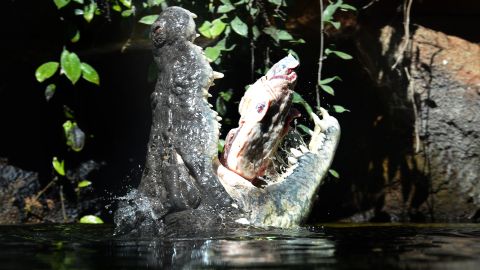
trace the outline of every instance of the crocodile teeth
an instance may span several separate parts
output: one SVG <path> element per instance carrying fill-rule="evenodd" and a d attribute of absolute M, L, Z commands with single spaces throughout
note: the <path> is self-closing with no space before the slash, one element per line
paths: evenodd
<path fill-rule="evenodd" d="M 300 150 L 304 153 L 305 153 L 309 152 L 309 149 L 303 145 L 300 145 Z"/>
<path fill-rule="evenodd" d="M 217 121 L 221 121 L 222 119 L 222 117 L 218 116 L 216 116 Z"/>
<path fill-rule="evenodd" d="M 303 155 L 303 153 L 299 150 L 294 148 L 290 148 L 290 151 L 294 156 L 295 157 L 297 158 Z"/>
<path fill-rule="evenodd" d="M 316 126 L 320 127 L 321 129 L 321 124 L 322 126 L 321 120 L 318 116 L 318 115 L 313 112 L 310 113 L 310 114 Z"/>
<path fill-rule="evenodd" d="M 296 164 L 298 160 L 296 158 L 292 157 L 288 157 L 288 160 L 289 164 Z"/>
<path fill-rule="evenodd" d="M 246 218 L 240 218 L 236 220 L 235 221 L 235 222 L 243 225 L 248 225 L 250 224 L 250 220 L 249 222 Z"/>
<path fill-rule="evenodd" d="M 208 98 L 209 97 L 211 97 L 213 96 L 209 93 L 207 93 Z"/>
<path fill-rule="evenodd" d="M 224 74 L 219 72 L 213 71 L 213 75 L 214 79 L 220 79 L 224 77 Z"/>
<path fill-rule="evenodd" d="M 213 105 L 209 103 L 208 104 L 209 108 L 213 108 Z"/>

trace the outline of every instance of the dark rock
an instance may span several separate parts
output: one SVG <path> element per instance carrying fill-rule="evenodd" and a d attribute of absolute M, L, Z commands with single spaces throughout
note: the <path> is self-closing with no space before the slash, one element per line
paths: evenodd
<path fill-rule="evenodd" d="M 38 173 L 24 170 L 8 164 L 3 159 L 0 163 L 0 224 L 37 223 L 52 223 L 73 222 L 82 215 L 87 214 L 92 214 L 99 215 L 101 211 L 102 202 L 90 187 L 75 190 L 78 182 L 91 175 L 91 173 L 99 169 L 100 165 L 93 161 L 88 161 L 80 165 L 76 170 L 66 172 L 68 181 L 61 179 L 52 180 L 47 186 L 43 187 L 40 185 Z M 63 213 L 60 192 L 64 195 L 64 202 L 65 218 Z"/>
<path fill-rule="evenodd" d="M 389 132 L 392 137 L 391 144 L 397 145 L 396 152 L 388 151 L 377 168 L 381 172 L 379 179 L 385 183 L 380 198 L 384 202 L 379 208 L 388 213 L 410 220 L 466 220 L 475 214 L 480 204 L 480 46 L 473 43 L 419 26 L 411 30 L 411 38 L 406 50 L 402 52 L 403 27 L 385 26 L 375 35 L 376 43 L 368 39 L 368 35 L 358 42 L 358 47 L 368 71 L 381 90 L 380 94 L 388 107 L 386 118 Z"/>
<path fill-rule="evenodd" d="M 14 224 L 22 222 L 23 214 L 24 199 L 36 193 L 39 189 L 40 185 L 38 179 L 38 173 L 31 172 L 22 170 L 13 166 L 7 165 L 5 161 L 0 161 L 0 224 Z"/>

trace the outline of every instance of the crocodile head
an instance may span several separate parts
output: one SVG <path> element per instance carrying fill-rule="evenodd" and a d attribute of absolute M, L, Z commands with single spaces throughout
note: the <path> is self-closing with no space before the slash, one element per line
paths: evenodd
<path fill-rule="evenodd" d="M 297 76 L 294 70 L 299 64 L 293 56 L 288 55 L 273 66 L 266 75 L 257 80 L 245 93 L 239 105 L 240 118 L 239 127 L 231 130 L 226 137 L 222 164 L 217 167 L 217 174 L 221 183 L 230 195 L 236 201 L 247 216 L 246 222 L 264 226 L 266 225 L 284 227 L 289 227 L 300 224 L 308 216 L 316 192 L 331 163 L 339 140 L 340 130 L 337 120 L 328 114 L 327 110 L 321 109 L 322 119 L 314 113 L 310 115 L 315 123 L 315 128 L 311 134 L 311 139 L 308 146 L 301 141 L 295 140 L 285 159 L 289 165 L 282 173 L 270 175 L 268 181 L 257 181 L 264 176 L 280 143 L 288 131 L 290 122 L 297 114 L 296 110 L 291 108 L 293 89 Z"/>
<path fill-rule="evenodd" d="M 242 99 L 239 110 L 241 115 L 239 126 L 227 140 L 227 151 L 221 164 L 216 151 L 219 138 L 219 126 L 217 114 L 208 102 L 208 91 L 214 80 L 224 76 L 212 70 L 201 48 L 191 43 L 196 35 L 193 13 L 178 7 L 169 7 L 162 12 L 152 27 L 151 37 L 154 44 L 154 55 L 159 71 L 156 87 L 152 95 L 152 124 L 144 173 L 137 194 L 130 199 L 127 206 L 119 207 L 116 216 L 116 223 L 118 227 L 140 228 L 142 224 L 157 224 L 157 220 L 178 222 L 181 217 L 187 216 L 188 224 L 197 223 L 199 227 L 208 227 L 207 222 L 215 220 L 224 225 L 228 216 L 253 225 L 289 227 L 300 224 L 308 215 L 316 192 L 331 163 L 339 138 L 340 129 L 337 121 L 322 109 L 321 116 L 312 113 L 310 117 L 314 120 L 315 125 L 309 145 L 298 145 L 291 152 L 291 166 L 266 185 L 259 188 L 252 184 L 251 180 L 262 176 L 270 164 L 270 159 L 287 131 L 291 116 L 292 91 L 297 75 L 293 70 L 299 63 L 290 55 L 271 68 L 268 73 L 251 86 Z M 148 217 L 144 209 L 149 209 Z M 213 214 L 219 218 L 210 218 Z M 116 231 L 126 231 L 121 228 Z"/>

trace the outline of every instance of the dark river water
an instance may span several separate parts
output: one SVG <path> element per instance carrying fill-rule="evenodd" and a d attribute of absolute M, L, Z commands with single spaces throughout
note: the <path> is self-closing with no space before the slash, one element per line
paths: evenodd
<path fill-rule="evenodd" d="M 107 225 L 42 225 L 0 226 L 0 269 L 188 269 L 327 269 L 480 269 L 480 224 L 326 224 L 328 225 L 292 230 L 273 230 L 237 231 L 224 235 L 190 238 L 151 239 L 123 238 L 112 236 L 113 228 Z"/>

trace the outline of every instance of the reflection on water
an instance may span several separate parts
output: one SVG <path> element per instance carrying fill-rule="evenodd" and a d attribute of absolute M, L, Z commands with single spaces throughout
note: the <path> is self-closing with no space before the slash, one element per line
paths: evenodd
<path fill-rule="evenodd" d="M 353 225 L 332 224 L 324 226 L 295 230 L 274 230 L 236 231 L 229 234 L 195 238 L 155 239 L 134 239 L 112 237 L 113 230 L 110 226 L 67 225 L 0 226 L 0 269 L 182 269 L 257 268 L 284 269 L 289 268 L 304 269 L 309 268 L 324 269 L 480 269 L 480 225 L 473 224 L 375 225 Z"/>

